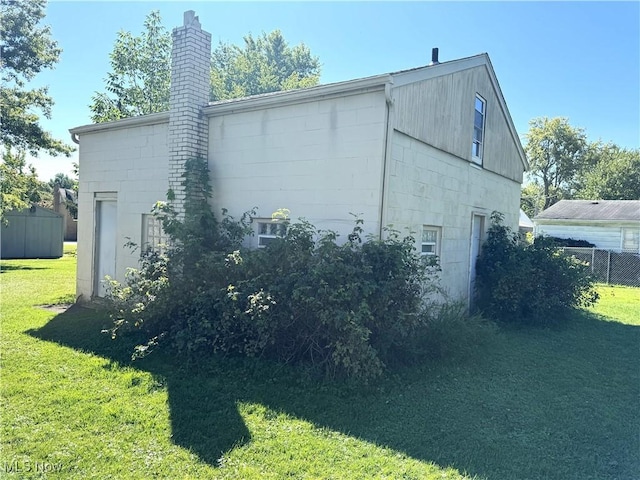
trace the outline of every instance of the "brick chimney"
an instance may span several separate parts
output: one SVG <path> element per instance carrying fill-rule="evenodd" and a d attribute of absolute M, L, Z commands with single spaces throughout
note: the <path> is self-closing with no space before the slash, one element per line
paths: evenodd
<path fill-rule="evenodd" d="M 181 216 L 184 212 L 185 191 L 182 185 L 185 161 L 197 157 L 206 158 L 208 151 L 208 126 L 207 119 L 202 113 L 202 108 L 208 104 L 210 95 L 211 34 L 202 30 L 198 18 L 193 11 L 186 11 L 184 15 L 184 23 L 182 27 L 178 27 L 173 30 L 172 65 L 170 99 L 170 111 L 168 141 L 169 147 L 169 187 L 175 195 L 173 206 Z"/>

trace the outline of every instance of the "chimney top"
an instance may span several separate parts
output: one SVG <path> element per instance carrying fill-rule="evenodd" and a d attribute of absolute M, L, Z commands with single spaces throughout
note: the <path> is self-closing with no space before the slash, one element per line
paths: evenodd
<path fill-rule="evenodd" d="M 199 20 L 197 16 L 195 16 L 195 11 L 191 10 L 187 10 L 189 11 L 184 12 L 184 27 L 193 26 L 197 27 L 195 28 L 200 28 L 200 25 Z"/>
<path fill-rule="evenodd" d="M 428 65 L 436 65 L 440 63 L 438 57 L 439 50 L 436 46 L 436 48 L 432 48 L 432 60 L 430 64 Z"/>

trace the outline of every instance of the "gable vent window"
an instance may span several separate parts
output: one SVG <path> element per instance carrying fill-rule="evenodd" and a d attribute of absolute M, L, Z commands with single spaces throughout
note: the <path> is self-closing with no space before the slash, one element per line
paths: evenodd
<path fill-rule="evenodd" d="M 485 127 L 486 107 L 486 100 L 476 93 L 475 102 L 474 127 L 472 150 L 472 159 L 474 163 L 482 165 L 484 142 Z"/>
<path fill-rule="evenodd" d="M 257 220 L 258 244 L 259 247 L 264 247 L 275 239 L 279 237 L 283 237 L 286 233 L 286 223 L 281 223 L 275 222 L 271 220 Z"/>

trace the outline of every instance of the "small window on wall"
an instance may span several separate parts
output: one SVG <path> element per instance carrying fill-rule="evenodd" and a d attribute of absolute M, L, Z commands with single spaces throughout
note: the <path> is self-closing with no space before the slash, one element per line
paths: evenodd
<path fill-rule="evenodd" d="M 152 215 L 150 214 L 143 214 L 142 217 L 143 230 L 142 235 L 142 242 L 143 250 L 152 249 L 160 252 L 164 251 L 169 243 L 169 238 L 163 230 L 161 221 Z"/>
<path fill-rule="evenodd" d="M 627 252 L 640 253 L 640 229 L 628 228 L 622 228 L 622 251 Z"/>
<path fill-rule="evenodd" d="M 473 133 L 472 154 L 472 161 L 482 166 L 483 160 L 484 138 L 485 130 L 486 100 L 476 93 L 475 102 L 474 127 Z"/>
<path fill-rule="evenodd" d="M 424 226 L 422 232 L 421 255 L 430 256 L 440 256 L 440 240 L 441 232 L 439 227 L 428 226 Z"/>
<path fill-rule="evenodd" d="M 269 244 L 275 239 L 279 237 L 283 237 L 286 233 L 286 224 L 282 222 L 278 222 L 271 220 L 257 220 L 258 246 L 262 248 Z"/>

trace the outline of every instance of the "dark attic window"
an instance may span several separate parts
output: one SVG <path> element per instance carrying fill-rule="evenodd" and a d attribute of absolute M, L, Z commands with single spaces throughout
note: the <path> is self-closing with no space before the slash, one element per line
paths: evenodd
<path fill-rule="evenodd" d="M 484 136 L 486 109 L 486 100 L 476 93 L 475 100 L 474 128 L 472 148 L 472 159 L 474 163 L 482 165 L 483 161 Z"/>

